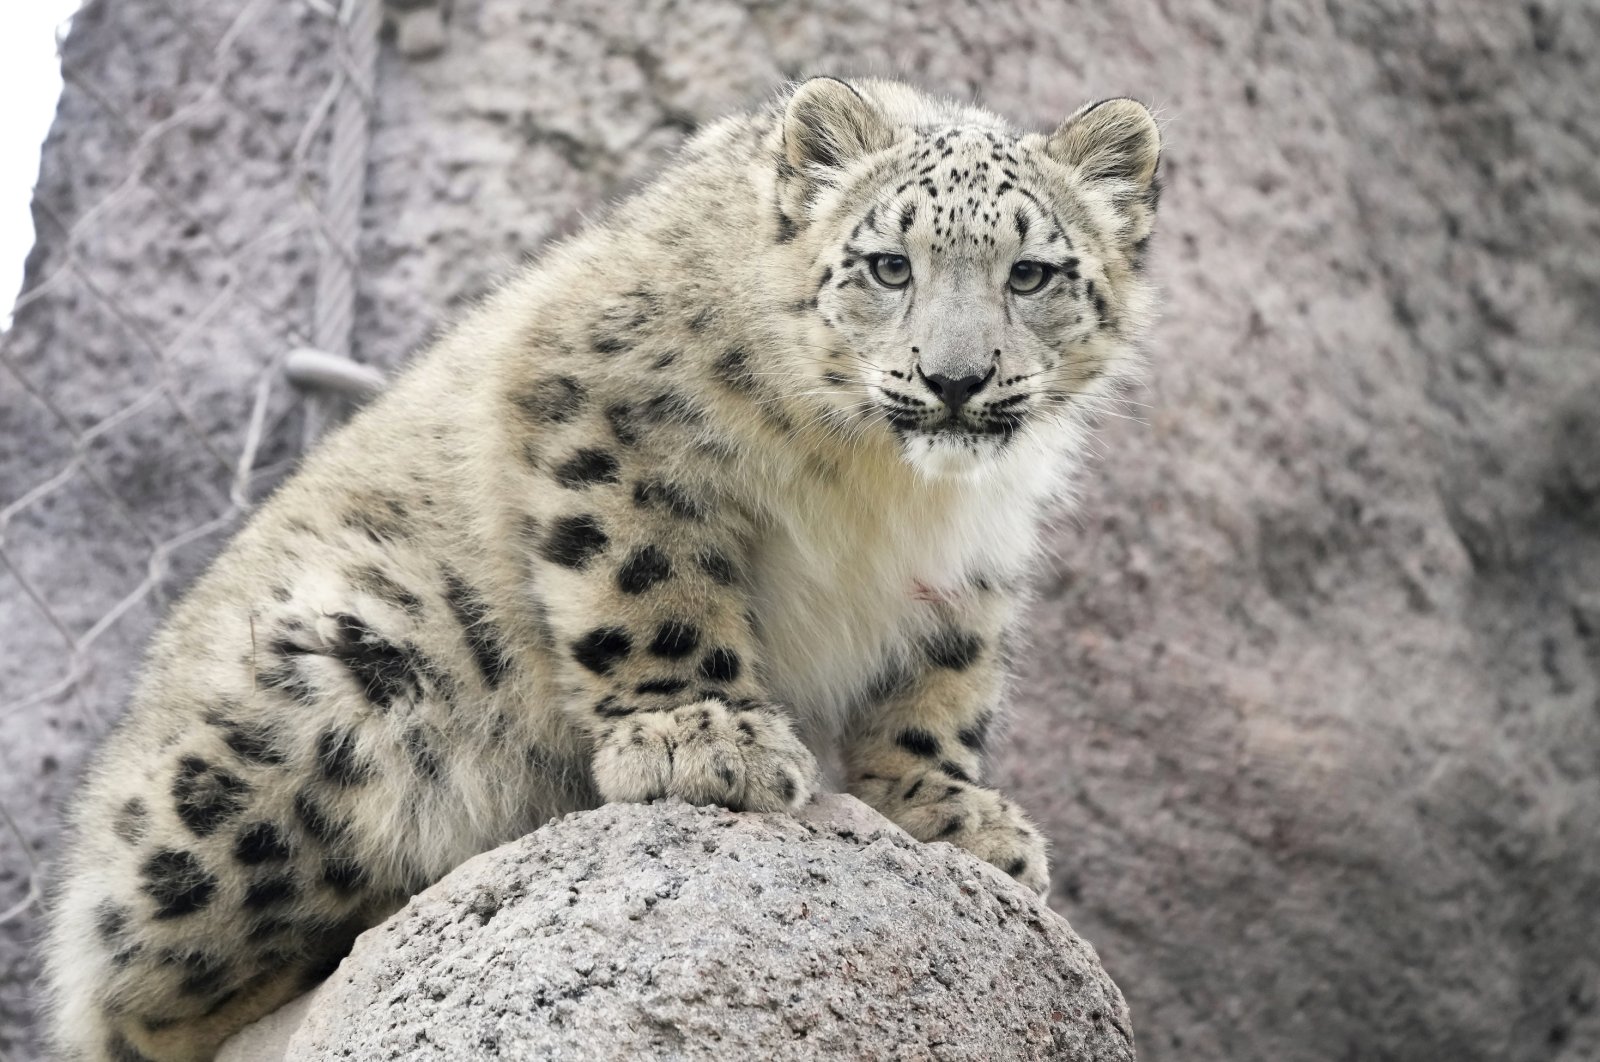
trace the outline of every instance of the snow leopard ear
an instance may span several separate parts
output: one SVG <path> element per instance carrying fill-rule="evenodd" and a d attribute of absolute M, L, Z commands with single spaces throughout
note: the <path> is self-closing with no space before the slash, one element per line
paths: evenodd
<path fill-rule="evenodd" d="M 800 175 L 808 174 L 815 167 L 838 170 L 857 158 L 891 146 L 894 141 L 893 127 L 880 110 L 846 82 L 828 77 L 816 77 L 803 82 L 789 99 L 783 121 L 784 160 Z"/>
<path fill-rule="evenodd" d="M 1046 153 L 1065 166 L 1077 168 L 1082 175 L 1092 180 L 1118 180 L 1132 183 L 1137 194 L 1147 192 L 1153 185 L 1160 156 L 1160 133 L 1153 116 L 1143 104 L 1128 98 L 1114 98 L 1087 105 L 1066 119 L 1046 141 Z"/>

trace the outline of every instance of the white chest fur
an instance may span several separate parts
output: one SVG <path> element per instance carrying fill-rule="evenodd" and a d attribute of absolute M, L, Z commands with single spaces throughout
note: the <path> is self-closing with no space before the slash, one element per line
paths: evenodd
<path fill-rule="evenodd" d="M 771 521 L 752 559 L 753 606 L 759 623 L 771 693 L 797 713 L 805 729 L 817 739 L 836 737 L 860 691 L 936 622 L 934 601 L 945 598 L 959 607 L 968 579 L 977 575 L 1014 579 L 1025 568 L 1032 553 L 1039 505 L 1054 479 L 1046 470 L 1021 461 L 996 463 L 976 478 L 928 480 L 897 458 L 871 465 L 854 464 L 830 482 L 811 481 L 803 491 L 773 498 L 765 508 Z"/>

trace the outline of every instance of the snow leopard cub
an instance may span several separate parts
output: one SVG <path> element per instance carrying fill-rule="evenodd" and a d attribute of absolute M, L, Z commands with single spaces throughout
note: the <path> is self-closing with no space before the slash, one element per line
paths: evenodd
<path fill-rule="evenodd" d="M 704 129 L 654 184 L 545 255 L 436 343 L 386 394 L 318 449 L 236 538 L 157 636 L 128 713 L 94 758 L 70 817 L 45 946 L 58 1043 L 70 1059 L 210 1059 L 223 1038 L 315 983 L 361 931 L 464 860 L 573 809 L 668 796 L 768 812 L 802 804 L 819 782 L 814 750 L 837 750 L 847 788 L 919 838 L 959 844 L 1038 891 L 1048 886 L 1044 842 L 1017 807 L 980 781 L 985 738 L 1002 696 L 1006 629 L 1016 622 L 1043 508 L 1063 490 L 1094 398 L 1127 374 L 1152 298 L 1140 272 L 1157 199 L 1158 130 L 1144 106 L 1119 98 L 1084 107 L 1049 134 L 1016 132 L 997 116 L 887 81 L 813 79 L 759 111 Z"/>

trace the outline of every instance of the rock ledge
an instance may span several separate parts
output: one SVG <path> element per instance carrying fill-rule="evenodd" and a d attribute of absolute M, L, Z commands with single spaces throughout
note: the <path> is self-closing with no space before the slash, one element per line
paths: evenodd
<path fill-rule="evenodd" d="M 825 796 L 800 816 L 738 814 L 674 802 L 612 806 L 568 816 L 516 842 L 472 859 L 359 940 L 352 954 L 314 997 L 239 1034 L 222 1056 L 228 1062 L 262 1059 L 351 1060 L 526 1058 L 1002 1059 L 1132 1060 L 1135 1056 L 1126 1004 L 1093 952 L 1064 921 L 1021 887 L 954 847 L 919 844 L 851 797 Z"/>

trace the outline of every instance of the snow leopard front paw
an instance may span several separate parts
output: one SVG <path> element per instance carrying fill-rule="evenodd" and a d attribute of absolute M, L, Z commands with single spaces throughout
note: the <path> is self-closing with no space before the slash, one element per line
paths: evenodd
<path fill-rule="evenodd" d="M 851 787 L 860 797 L 917 839 L 927 842 L 944 841 L 962 848 L 1000 869 L 1042 897 L 1049 891 L 1049 872 L 1045 841 L 1019 808 L 995 790 L 957 781 L 938 769 L 930 769 L 899 778 L 868 776 Z"/>
<path fill-rule="evenodd" d="M 709 698 L 668 711 L 636 713 L 619 721 L 599 738 L 594 758 L 595 777 L 601 794 L 607 802 L 641 802 L 672 795 L 694 804 L 716 804 L 736 810 L 773 811 L 800 808 L 810 797 L 816 785 L 817 763 L 783 715 L 768 705 L 735 707 L 718 698 Z"/>

